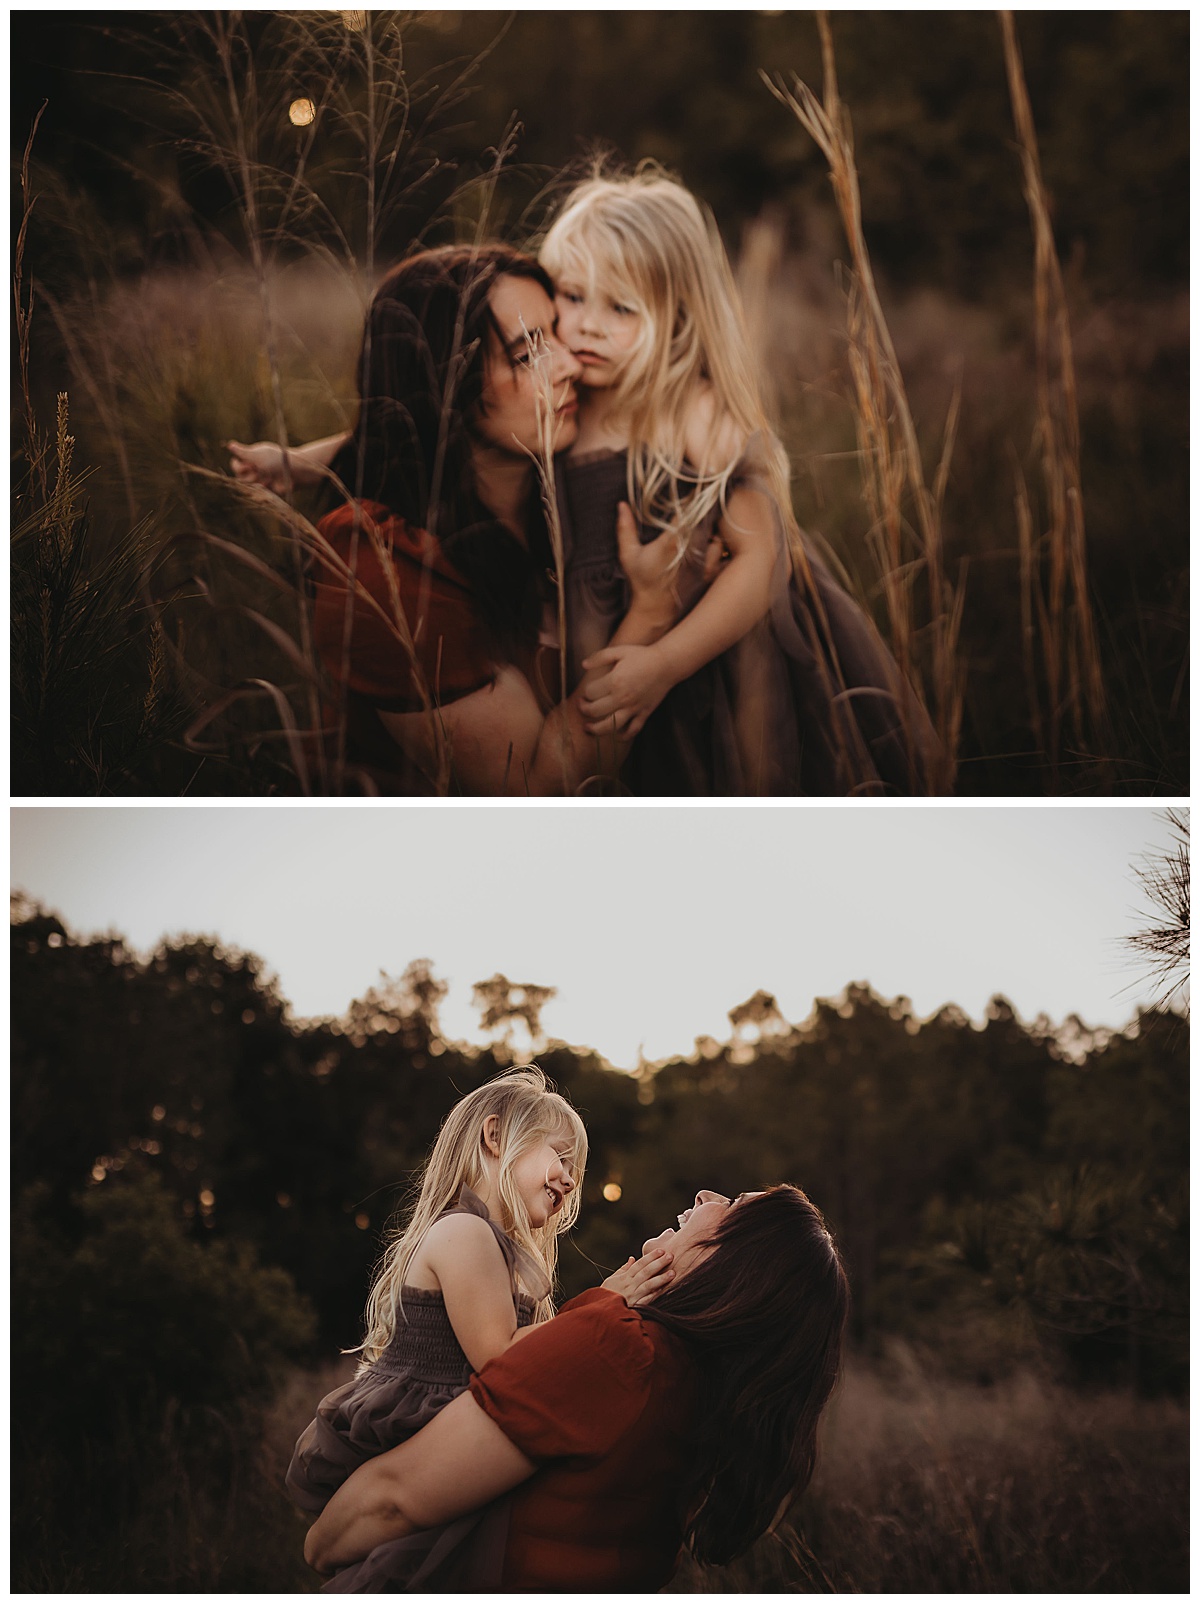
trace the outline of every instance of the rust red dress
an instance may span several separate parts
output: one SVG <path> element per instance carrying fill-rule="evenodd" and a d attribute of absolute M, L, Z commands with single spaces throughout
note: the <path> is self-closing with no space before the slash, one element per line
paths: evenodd
<path fill-rule="evenodd" d="M 430 789 L 382 725 L 379 712 L 409 713 L 451 702 L 491 684 L 496 669 L 486 649 L 480 617 L 468 583 L 447 560 L 435 538 L 410 526 L 378 502 L 342 505 L 322 519 L 317 527 L 328 547 L 317 557 L 313 577 L 313 641 L 335 691 L 324 717 L 331 730 L 344 721 L 344 759 L 383 795 Z"/>
<path fill-rule="evenodd" d="M 508 1541 L 502 1576 L 504 1591 L 647 1592 L 661 1589 L 677 1568 L 685 1525 L 692 1461 L 689 1445 L 699 1401 L 696 1373 L 682 1339 L 630 1308 L 614 1293 L 595 1288 L 570 1301 L 555 1317 L 486 1365 L 469 1383 L 473 1397 L 518 1448 L 541 1467 L 512 1497 Z"/>
<path fill-rule="evenodd" d="M 324 545 L 316 552 L 312 577 L 312 640 L 333 691 L 323 712 L 330 758 L 338 752 L 338 730 L 342 730 L 341 756 L 349 770 L 381 794 L 432 794 L 431 782 L 405 755 L 382 723 L 379 713 L 416 713 L 445 706 L 493 684 L 500 665 L 471 584 L 448 559 L 434 536 L 409 524 L 380 503 L 365 501 L 341 505 L 317 524 Z M 533 639 L 508 653 L 513 665 L 524 675 L 545 710 L 557 700 L 558 655 L 553 643 Z"/>

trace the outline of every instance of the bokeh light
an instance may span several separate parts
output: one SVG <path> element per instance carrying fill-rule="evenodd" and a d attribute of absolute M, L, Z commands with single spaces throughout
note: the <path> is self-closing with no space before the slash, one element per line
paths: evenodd
<path fill-rule="evenodd" d="M 290 104 L 288 114 L 290 122 L 297 127 L 309 126 L 315 119 L 315 106 L 309 98 L 298 98 Z"/>

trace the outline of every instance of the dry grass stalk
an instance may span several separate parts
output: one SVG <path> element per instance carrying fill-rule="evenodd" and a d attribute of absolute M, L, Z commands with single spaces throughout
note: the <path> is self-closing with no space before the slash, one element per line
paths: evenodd
<path fill-rule="evenodd" d="M 817 144 L 828 163 L 835 197 L 852 258 L 853 276 L 848 295 L 847 324 L 864 492 L 872 522 L 889 621 L 890 641 L 903 675 L 920 690 L 914 585 L 923 571 L 929 600 L 929 675 L 933 691 L 933 722 L 942 748 L 940 773 L 932 777 L 935 790 L 948 791 L 953 783 L 962 716 L 963 675 L 957 652 L 963 602 L 963 586 L 952 587 L 943 573 L 942 502 L 957 419 L 957 395 L 952 403 L 933 489 L 926 485 L 920 447 L 896 353 L 878 294 L 862 223 L 861 202 L 849 115 L 839 96 L 832 38 L 826 13 L 818 13 L 824 68 L 823 101 L 796 76 L 788 86 L 781 76 L 763 78 L 770 91 L 789 109 Z M 916 560 L 907 555 L 915 540 Z"/>
<path fill-rule="evenodd" d="M 538 447 L 529 453 L 534 463 L 554 562 L 559 670 L 559 701 L 565 703 L 568 696 L 568 650 L 565 584 L 565 548 L 555 468 L 557 422 L 555 412 L 552 376 L 549 371 L 549 353 L 526 335 L 530 356 L 544 380 L 537 394 Z M 573 791 L 577 794 L 619 794 L 620 742 L 614 738 L 610 743 L 596 738 L 596 772 Z M 571 749 L 565 744 L 561 750 L 564 794 L 572 794 L 573 788 L 568 784 L 567 767 Z M 610 747 L 608 762 L 604 755 L 606 745 Z M 507 772 L 503 789 L 507 789 Z"/>
<path fill-rule="evenodd" d="M 347 616 L 352 606 L 364 607 L 382 621 L 407 657 L 422 710 L 428 720 L 437 760 L 433 780 L 439 795 L 449 792 L 451 756 L 434 689 L 427 684 L 387 544 L 378 525 L 360 508 L 348 559 L 342 557 L 320 531 L 293 506 L 262 487 L 230 480 L 205 468 L 191 467 L 192 474 L 230 489 L 252 506 L 266 509 L 283 521 L 306 556 L 341 583 L 347 592 Z M 299 672 L 309 678 L 314 695 L 319 695 L 321 672 L 280 628 L 261 614 L 244 607 L 238 610 L 265 632 Z M 251 682 L 256 691 L 268 695 L 277 707 L 288 706 L 279 688 L 257 678 L 240 686 L 204 711 L 188 731 L 188 743 L 196 750 L 205 750 L 195 743 L 200 732 L 244 694 Z M 283 722 L 303 792 L 308 795 L 312 784 L 302 742 L 319 741 L 332 732 L 316 719 L 310 729 L 302 732 L 290 712 Z M 240 545 L 205 532 L 202 539 L 290 596 L 292 586 L 267 564 Z M 357 554 L 359 537 L 369 540 L 389 587 L 387 606 L 358 579 Z M 336 765 L 332 777 L 337 786 L 346 782 L 344 758 L 339 769 Z M 330 474 L 341 494 L 352 501 L 348 488 Z"/>
<path fill-rule="evenodd" d="M 1023 169 L 1024 190 L 1034 232 L 1035 252 L 1034 290 L 1037 385 L 1037 421 L 1035 435 L 1043 471 L 1047 500 L 1048 527 L 1043 538 L 1049 554 L 1049 597 L 1041 632 L 1048 702 L 1047 752 L 1054 777 L 1062 757 L 1064 716 L 1076 743 L 1084 747 L 1090 733 L 1102 750 L 1108 750 L 1106 700 L 1102 668 L 1088 591 L 1086 544 L 1080 470 L 1080 436 L 1072 343 L 1065 289 L 1055 243 L 1013 13 L 1002 10 L 1000 17 L 1007 75 Z M 1036 580 L 1035 565 L 1022 563 L 1023 586 Z M 1023 516 L 1018 492 L 1018 521 Z"/>
<path fill-rule="evenodd" d="M 237 179 L 234 188 L 239 197 L 254 274 L 259 290 L 277 441 L 286 453 L 287 437 L 274 311 L 269 290 L 265 242 L 259 215 L 258 191 L 260 180 L 254 140 L 257 104 L 257 89 L 254 58 L 243 33 L 241 17 L 214 13 L 212 23 L 205 25 L 219 61 L 228 104 L 232 140 L 228 176 Z M 310 619 L 304 600 L 304 568 L 300 543 L 294 540 L 292 548 L 297 598 L 296 619 L 301 651 L 307 661 L 314 661 Z M 314 680 L 308 686 L 308 711 L 313 728 L 319 724 L 319 701 Z M 246 64 L 244 79 L 241 83 L 233 61 L 235 48 L 244 56 Z M 318 747 L 318 765 L 324 770 L 324 752 Z"/>
<path fill-rule="evenodd" d="M 43 502 L 47 499 L 45 460 L 48 446 L 38 426 L 30 389 L 30 344 L 35 298 L 33 283 L 25 278 L 24 257 L 29 225 L 37 197 L 31 193 L 29 167 L 35 136 L 45 108 L 44 103 L 34 119 L 22 158 L 21 173 L 22 213 L 14 249 L 13 286 L 18 375 L 23 408 L 24 452 L 33 484 L 38 488 Z"/>
<path fill-rule="evenodd" d="M 534 463 L 554 561 L 557 630 L 559 650 L 559 700 L 566 701 L 568 685 L 565 586 L 565 552 L 554 462 L 557 426 L 551 375 L 545 371 L 544 381 L 537 394 L 537 418 L 538 448 L 531 454 Z M 541 364 L 543 371 L 548 368 L 548 354 L 544 347 L 538 352 L 526 334 L 532 360 Z"/>
<path fill-rule="evenodd" d="M 1031 510 L 1026 486 L 1018 464 L 1014 464 L 1016 486 L 1015 505 L 1018 527 L 1022 645 L 1022 661 L 1031 726 L 1039 749 L 1045 750 L 1045 739 L 1036 670 L 1036 638 L 1033 614 L 1035 595 L 1037 600 L 1039 629 L 1044 634 L 1045 627 L 1044 608 L 1040 586 L 1036 586 L 1034 577 L 1035 559 Z"/>

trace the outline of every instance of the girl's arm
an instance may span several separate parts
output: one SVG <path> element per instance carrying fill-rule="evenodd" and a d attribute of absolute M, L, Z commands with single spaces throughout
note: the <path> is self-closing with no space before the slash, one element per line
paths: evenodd
<path fill-rule="evenodd" d="M 527 1480 L 538 1468 L 483 1411 L 468 1391 L 457 1397 L 412 1439 L 364 1464 L 337 1490 L 307 1534 L 304 1559 L 318 1571 L 327 1572 L 365 1557 L 377 1545 L 453 1519 L 484 1505 Z"/>
<path fill-rule="evenodd" d="M 517 1329 L 509 1270 L 491 1227 L 482 1219 L 469 1214 L 452 1214 L 436 1222 L 426 1234 L 420 1248 L 421 1268 L 432 1273 L 441 1290 L 450 1324 L 473 1370 L 477 1371 L 509 1345 Z"/>
<path fill-rule="evenodd" d="M 501 667 L 492 685 L 439 708 L 435 713 L 451 749 L 453 773 L 460 787 L 477 795 L 571 795 L 594 773 L 618 771 L 632 736 L 606 731 L 601 740 L 587 730 L 581 703 L 586 684 L 548 714 L 543 713 L 526 679 L 514 666 Z M 676 607 L 669 571 L 670 549 L 657 542 L 641 547 L 631 512 L 623 503 L 618 518 L 618 546 L 634 593 L 630 608 L 613 638 L 615 643 L 649 644 L 663 637 L 675 621 Z M 430 718 L 424 714 L 391 714 L 381 710 L 378 718 L 411 759 L 432 774 L 436 771 L 437 750 Z"/>
<path fill-rule="evenodd" d="M 591 735 L 618 732 L 627 740 L 636 735 L 669 690 L 741 639 L 768 612 L 772 578 L 777 557 L 776 513 L 769 496 L 744 486 L 731 493 L 719 531 L 730 556 L 693 610 L 655 644 L 626 646 L 615 635 L 610 645 L 586 660 L 583 705 L 586 728 Z"/>
<path fill-rule="evenodd" d="M 316 485 L 321 482 L 339 450 L 351 437 L 347 431 L 285 450 L 275 443 L 262 440 L 248 446 L 233 440 L 224 443 L 231 456 L 230 466 L 232 474 L 241 481 L 262 486 L 280 495 L 295 487 Z"/>

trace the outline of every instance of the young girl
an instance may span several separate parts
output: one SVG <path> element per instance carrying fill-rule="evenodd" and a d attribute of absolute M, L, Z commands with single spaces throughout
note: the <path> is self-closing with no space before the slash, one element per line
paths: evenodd
<path fill-rule="evenodd" d="M 868 620 L 804 546 L 791 513 L 787 457 L 767 425 L 730 267 L 714 223 L 685 188 L 651 167 L 629 178 L 585 181 L 570 194 L 540 253 L 556 285 L 559 335 L 581 364 L 579 430 L 558 472 L 565 512 L 568 639 L 592 733 L 645 731 L 625 766 L 624 780 L 642 794 L 787 794 L 923 790 L 933 733 Z M 604 646 L 627 601 L 613 533 L 615 506 L 623 498 L 633 507 L 644 541 L 663 536 L 676 542 L 681 622 L 652 646 Z M 715 533 L 728 556 L 706 590 L 705 560 Z"/>
<path fill-rule="evenodd" d="M 462 1099 L 446 1118 L 423 1173 L 419 1195 L 406 1227 L 387 1245 L 368 1299 L 362 1361 L 354 1380 L 326 1396 L 295 1447 L 286 1486 L 301 1509 L 316 1515 L 353 1469 L 416 1433 L 523 1330 L 550 1318 L 558 1240 L 577 1218 L 587 1151 L 587 1135 L 577 1113 L 534 1066 L 502 1074 Z M 374 1591 L 427 1587 L 435 1569 L 442 1587 L 450 1563 L 455 1580 L 480 1580 L 503 1548 L 502 1511 L 378 1548 L 369 1558 L 337 1574 L 327 1591 Z M 670 1281 L 669 1261 L 660 1256 L 635 1267 L 631 1261 L 603 1284 L 633 1302 L 650 1296 Z"/>

